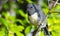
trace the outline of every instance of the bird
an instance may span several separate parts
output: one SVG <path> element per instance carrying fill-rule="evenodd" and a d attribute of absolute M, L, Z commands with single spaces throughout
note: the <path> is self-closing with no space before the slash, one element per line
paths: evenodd
<path fill-rule="evenodd" d="M 48 27 L 47 22 L 45 19 L 46 19 L 46 16 L 44 12 L 41 7 L 36 4 L 32 3 L 29 3 L 26 8 L 28 9 L 26 9 L 28 13 L 28 18 L 32 24 L 39 26 L 41 22 L 42 27 L 41 25 L 42 30 L 43 28 L 44 33 L 47 33 L 44 35 L 48 35 L 47 34 L 50 35 L 51 34 L 48 34 L 49 32 L 47 29 L 47 25 Z"/>

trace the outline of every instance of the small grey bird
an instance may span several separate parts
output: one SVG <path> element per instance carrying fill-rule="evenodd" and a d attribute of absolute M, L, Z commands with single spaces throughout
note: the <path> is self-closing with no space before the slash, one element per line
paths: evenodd
<path fill-rule="evenodd" d="M 44 21 L 45 17 L 46 18 L 44 13 L 41 8 L 42 7 L 37 6 L 39 5 L 33 4 L 28 4 L 27 6 L 27 10 L 29 18 L 29 20 L 30 20 L 32 24 L 39 25 L 41 25 L 37 23 Z"/>

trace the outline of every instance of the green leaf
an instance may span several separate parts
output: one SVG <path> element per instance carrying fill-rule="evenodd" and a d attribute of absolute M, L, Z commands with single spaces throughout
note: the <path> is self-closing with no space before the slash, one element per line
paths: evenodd
<path fill-rule="evenodd" d="M 58 5 L 54 8 L 54 12 L 60 12 L 60 5 Z"/>
<path fill-rule="evenodd" d="M 14 23 L 16 20 L 15 16 L 10 16 L 9 15 L 8 20 Z"/>
<path fill-rule="evenodd" d="M 20 3 L 24 3 L 23 0 L 16 0 Z"/>
<path fill-rule="evenodd" d="M 25 12 L 24 14 L 23 10 L 19 10 L 19 14 L 24 17 L 25 17 Z"/>
<path fill-rule="evenodd" d="M 32 1 L 31 0 L 27 0 L 28 3 L 32 3 Z"/>
<path fill-rule="evenodd" d="M 0 29 L 0 36 L 7 36 L 8 34 L 7 35 L 7 31 L 4 26 L 3 28 L 2 26 L 2 29 Z"/>
<path fill-rule="evenodd" d="M 3 7 L 4 9 L 9 10 L 9 8 L 8 4 L 4 4 Z"/>
<path fill-rule="evenodd" d="M 19 32 L 15 33 L 18 35 L 16 36 L 23 36 L 25 35 Z"/>
<path fill-rule="evenodd" d="M 30 31 L 32 27 L 30 26 L 28 26 L 25 30 L 25 34 L 28 34 Z"/>
<path fill-rule="evenodd" d="M 22 31 L 24 30 L 24 26 L 17 26 L 17 30 Z"/>
<path fill-rule="evenodd" d="M 0 18 L 1 23 L 5 26 L 7 27 L 6 20 L 4 18 Z"/>
<path fill-rule="evenodd" d="M 22 23 L 20 24 L 24 25 L 23 20 L 17 19 L 17 22 Z"/>

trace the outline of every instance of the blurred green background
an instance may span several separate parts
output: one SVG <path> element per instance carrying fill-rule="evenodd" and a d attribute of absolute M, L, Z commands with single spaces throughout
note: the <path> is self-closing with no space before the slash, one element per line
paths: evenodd
<path fill-rule="evenodd" d="M 31 31 L 32 27 L 36 29 L 36 26 L 32 25 L 28 19 L 28 14 L 25 9 L 26 1 L 24 0 L 17 0 L 17 2 L 11 1 L 12 2 L 9 1 L 2 6 L 2 10 L 0 12 L 0 36 L 25 36 L 26 35 Z M 57 4 L 51 11 L 51 13 L 48 18 L 47 20 L 48 24 L 48 28 L 50 32 L 51 30 L 52 36 L 60 36 L 60 4 Z M 45 1 L 42 3 L 42 10 L 43 10 L 45 14 L 47 14 L 49 10 L 47 3 L 47 0 L 43 0 Z M 28 3 L 34 2 L 35 4 L 37 0 L 27 0 Z M 41 35 L 39 36 L 44 36 L 44 33 L 40 31 L 40 33 Z M 53 13 L 53 12 L 57 12 L 58 13 Z M 10 14 L 10 11 L 12 13 L 12 14 Z M 14 13 L 13 13 L 12 12 L 16 12 Z M 60 3 L 60 0 L 59 1 Z"/>

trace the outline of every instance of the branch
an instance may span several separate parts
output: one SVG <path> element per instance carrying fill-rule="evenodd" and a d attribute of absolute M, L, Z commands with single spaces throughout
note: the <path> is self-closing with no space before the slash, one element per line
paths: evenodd
<path fill-rule="evenodd" d="M 56 3 L 59 5 L 60 5 L 60 3 Z"/>
<path fill-rule="evenodd" d="M 55 7 L 59 0 L 54 1 L 52 0 L 48 0 L 48 2 L 49 10 L 50 10 Z"/>
<path fill-rule="evenodd" d="M 43 1 L 44 0 L 38 0 L 37 4 L 39 4 L 37 5 L 41 7 L 41 5 Z"/>
<path fill-rule="evenodd" d="M 51 12 L 50 12 L 52 9 L 53 8 L 56 6 L 56 3 L 57 5 L 59 0 L 54 0 L 56 1 L 50 0 L 48 0 L 49 11 L 48 12 L 46 16 L 47 18 L 50 13 L 51 15 Z"/>

